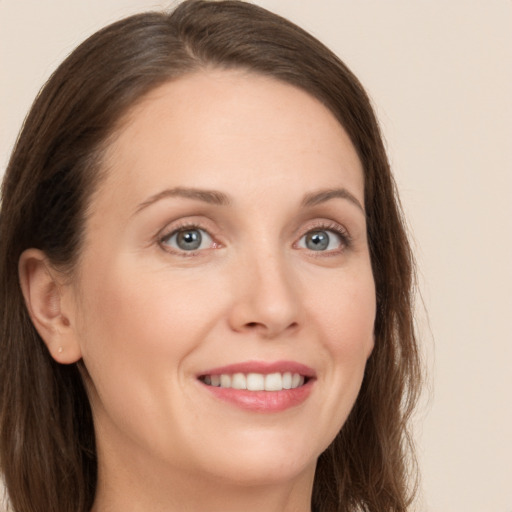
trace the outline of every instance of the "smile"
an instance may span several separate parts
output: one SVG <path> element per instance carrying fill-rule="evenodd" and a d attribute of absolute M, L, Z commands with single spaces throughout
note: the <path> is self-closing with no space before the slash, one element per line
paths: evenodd
<path fill-rule="evenodd" d="M 308 399 L 316 380 L 316 372 L 308 366 L 292 361 L 263 362 L 259 361 L 248 361 L 208 370 L 197 376 L 198 380 L 208 392 L 216 398 L 240 409 L 261 413 L 277 413 L 298 406 Z"/>
<path fill-rule="evenodd" d="M 201 376 L 200 380 L 204 383 L 209 386 L 231 389 L 254 391 L 280 391 L 284 390 L 295 389 L 305 384 L 307 378 L 299 373 L 285 372 L 276 372 L 267 374 L 257 373 L 243 373 L 208 375 Z"/>

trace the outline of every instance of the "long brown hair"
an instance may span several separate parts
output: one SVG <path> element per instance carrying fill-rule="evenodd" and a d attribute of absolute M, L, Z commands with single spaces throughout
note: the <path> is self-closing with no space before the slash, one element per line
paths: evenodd
<path fill-rule="evenodd" d="M 313 510 L 325 511 L 405 512 L 414 494 L 414 461 L 407 425 L 419 388 L 420 370 L 413 320 L 413 262 L 391 173 L 376 118 L 364 89 L 346 66 L 322 44 L 294 24 L 259 7 L 244 2 L 188 0 L 169 13 L 146 13 L 126 18 L 99 31 L 83 43 L 58 68 L 35 100 L 15 147 L 3 182 L 0 227 L 0 463 L 14 512 L 89 512 L 96 490 L 97 466 L 92 415 L 80 372 L 80 364 L 60 365 L 52 359 L 30 320 L 18 282 L 17 267 L 21 252 L 30 247 L 42 249 L 53 264 L 72 273 L 79 254 L 90 196 L 101 183 L 102 154 L 122 119 L 138 100 L 160 84 L 206 67 L 247 69 L 292 84 L 322 101 L 343 125 L 358 153 L 365 172 L 365 199 L 369 245 L 377 295 L 375 347 L 368 362 L 360 394 L 349 417 L 337 437 L 318 460 L 312 500 Z"/>

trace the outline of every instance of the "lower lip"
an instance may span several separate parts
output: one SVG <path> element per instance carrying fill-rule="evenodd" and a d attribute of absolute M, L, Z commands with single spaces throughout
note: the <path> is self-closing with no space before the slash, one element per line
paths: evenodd
<path fill-rule="evenodd" d="M 299 405 L 305 401 L 311 392 L 315 379 L 311 379 L 303 385 L 297 388 L 287 390 L 275 391 L 252 391 L 217 387 L 204 384 L 204 387 L 220 400 L 230 403 L 242 409 L 257 412 L 269 413 L 280 412 Z"/>

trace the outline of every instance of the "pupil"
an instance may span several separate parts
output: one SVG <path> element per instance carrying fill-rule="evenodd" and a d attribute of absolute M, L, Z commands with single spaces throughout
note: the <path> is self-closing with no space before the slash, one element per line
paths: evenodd
<path fill-rule="evenodd" d="M 306 244 L 307 248 L 311 250 L 318 251 L 324 250 L 328 247 L 329 243 L 329 238 L 328 234 L 324 231 L 316 231 L 309 233 L 306 237 Z"/>
<path fill-rule="evenodd" d="M 183 231 L 177 234 L 177 244 L 181 249 L 186 250 L 194 250 L 199 248 L 203 239 L 199 230 L 189 230 L 187 231 Z"/>

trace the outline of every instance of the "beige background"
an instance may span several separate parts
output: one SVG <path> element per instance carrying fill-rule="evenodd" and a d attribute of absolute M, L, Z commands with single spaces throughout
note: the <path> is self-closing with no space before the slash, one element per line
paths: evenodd
<path fill-rule="evenodd" d="M 430 322 L 420 307 L 418 322 L 430 374 L 429 387 L 416 419 L 419 454 L 423 475 L 423 496 L 417 510 L 438 512 L 512 512 L 512 127 L 512 0 L 258 0 L 260 4 L 286 16 L 306 28 L 334 49 L 362 80 L 376 104 L 415 241 L 420 270 L 421 291 Z M 171 3 L 137 0 L 0 0 L 0 167 L 3 172 L 20 124 L 37 90 L 60 61 L 86 36 L 106 23 L 140 10 L 163 7 Z"/>

